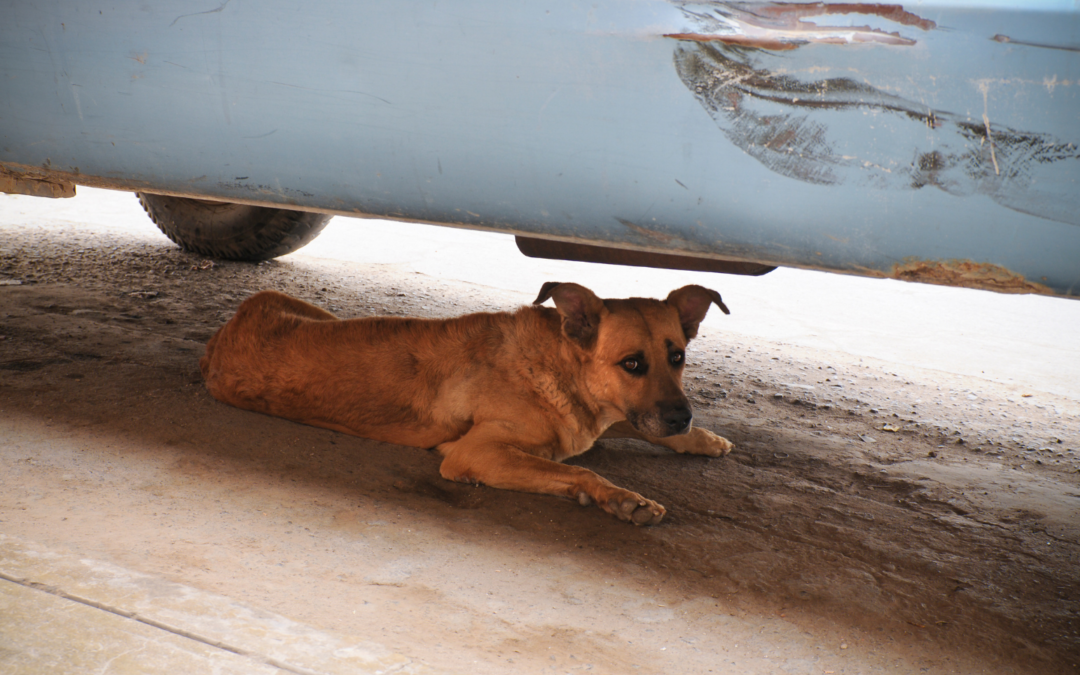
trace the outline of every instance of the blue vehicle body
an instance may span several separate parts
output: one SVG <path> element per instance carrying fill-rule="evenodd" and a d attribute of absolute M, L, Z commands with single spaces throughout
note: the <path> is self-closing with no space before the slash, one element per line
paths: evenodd
<path fill-rule="evenodd" d="M 121 0 L 12 0 L 0 8 L 0 190 L 63 194 L 75 184 L 512 232 L 529 238 L 1022 292 L 1080 297 L 1080 6 L 1071 1 L 949 0 L 903 4 L 678 2 L 664 0 L 396 2 L 298 2 L 294 0 L 211 0 L 183 4 Z"/>

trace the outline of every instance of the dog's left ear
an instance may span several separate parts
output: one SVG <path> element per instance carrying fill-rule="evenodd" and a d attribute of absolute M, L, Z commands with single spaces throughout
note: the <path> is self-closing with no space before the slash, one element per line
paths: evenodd
<path fill-rule="evenodd" d="M 671 292 L 665 302 L 677 309 L 681 325 L 687 340 L 694 338 L 697 334 L 699 324 L 704 319 L 711 303 L 715 303 L 725 314 L 730 314 L 728 307 L 724 304 L 719 293 L 713 290 L 696 285 L 688 285 Z"/>
<path fill-rule="evenodd" d="M 564 334 L 584 347 L 588 348 L 596 336 L 601 317 L 606 311 L 603 301 L 590 290 L 575 283 L 546 282 L 542 287 L 533 305 L 541 304 L 549 298 L 553 299 L 557 310 L 562 318 L 562 326 Z"/>

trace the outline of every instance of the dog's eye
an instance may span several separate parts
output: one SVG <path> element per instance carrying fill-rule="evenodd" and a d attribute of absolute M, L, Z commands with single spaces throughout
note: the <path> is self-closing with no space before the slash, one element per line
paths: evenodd
<path fill-rule="evenodd" d="M 681 365 L 684 361 L 684 353 L 680 351 L 676 352 L 672 352 L 669 356 L 669 361 L 673 366 L 677 366 Z"/>
<path fill-rule="evenodd" d="M 640 362 L 636 359 L 630 358 L 625 360 L 621 364 L 623 368 L 629 372 L 635 372 L 640 370 L 641 366 Z"/>

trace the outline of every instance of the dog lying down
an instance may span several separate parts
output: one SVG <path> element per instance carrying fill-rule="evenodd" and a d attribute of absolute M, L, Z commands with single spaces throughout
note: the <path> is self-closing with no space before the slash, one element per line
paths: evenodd
<path fill-rule="evenodd" d="M 259 292 L 242 303 L 235 316 L 211 338 L 199 366 L 213 397 L 234 406 L 376 440 L 439 450 L 443 478 L 512 490 L 566 496 L 641 526 L 659 523 L 665 514 L 664 506 L 617 486 L 587 469 L 559 463 L 588 450 L 600 437 L 640 438 L 681 453 L 722 457 L 734 447 L 729 441 L 691 424 L 692 412 L 681 383 L 686 347 L 712 303 L 729 314 L 718 293 L 694 284 L 675 290 L 665 299 L 599 299 L 591 290 L 573 283 L 545 283 L 534 303 L 512 313 L 478 313 L 450 319 L 380 317 L 340 320 L 329 312 L 274 291 Z M 556 308 L 539 306 L 551 298 Z"/>

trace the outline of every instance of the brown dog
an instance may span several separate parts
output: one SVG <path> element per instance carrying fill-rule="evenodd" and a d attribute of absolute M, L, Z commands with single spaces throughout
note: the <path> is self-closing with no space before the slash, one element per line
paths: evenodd
<path fill-rule="evenodd" d="M 235 316 L 211 338 L 200 364 L 208 389 L 216 399 L 234 406 L 386 442 L 437 449 L 443 457 L 440 473 L 444 478 L 514 490 L 568 496 L 586 505 L 592 502 L 621 519 L 639 524 L 657 524 L 665 514 L 664 506 L 615 485 L 589 470 L 558 463 L 587 451 L 600 436 L 642 438 L 679 452 L 722 457 L 733 447 L 730 442 L 706 430 L 691 427 L 692 412 L 681 385 L 685 349 L 712 302 L 729 314 L 718 293 L 693 284 L 674 291 L 664 301 L 645 299 L 602 300 L 577 283 L 545 283 L 535 303 L 511 313 L 479 313 L 452 319 L 370 318 L 341 320 L 321 309 L 273 291 L 260 292 L 243 302 Z M 555 309 L 536 305 L 553 298 Z"/>

